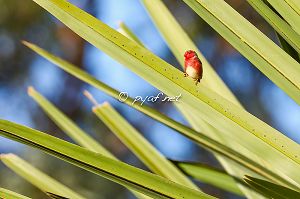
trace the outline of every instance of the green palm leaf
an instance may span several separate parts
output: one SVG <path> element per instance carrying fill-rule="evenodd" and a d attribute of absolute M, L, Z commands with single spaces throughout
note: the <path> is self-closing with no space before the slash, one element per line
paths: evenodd
<path fill-rule="evenodd" d="M 293 187 L 293 185 L 287 181 L 291 179 L 286 180 L 272 172 L 263 166 L 234 150 L 207 136 L 185 126 L 169 118 L 150 107 L 145 105 L 141 106 L 136 103 L 133 103 L 134 99 L 128 98 L 125 103 L 132 106 L 138 110 L 144 113 L 178 131 L 182 133 L 186 136 L 202 146 L 222 155 L 235 161 L 247 168 L 261 175 L 273 180 L 277 181 L 278 183 L 283 182 L 288 184 Z M 83 80 L 99 89 L 104 91 L 113 97 L 118 99 L 120 92 L 106 85 L 92 77 L 80 69 L 65 61 L 59 58 L 52 55 L 46 51 L 34 45 L 28 43 L 24 43 L 29 47 L 41 55 L 48 59 L 62 68 L 68 72 Z M 285 167 L 288 162 L 285 162 Z"/>
<path fill-rule="evenodd" d="M 184 0 L 189 6 L 211 26 L 234 47 L 259 69 L 263 73 L 267 76 L 300 105 L 300 79 L 298 78 L 300 75 L 300 68 L 298 63 L 281 49 L 274 42 L 269 39 L 236 11 L 229 6 L 224 0 Z"/>
<path fill-rule="evenodd" d="M 280 1 L 274 0 L 267 0 L 270 4 L 293 28 L 300 36 L 300 13 L 297 4 L 293 5 L 292 2 L 293 1 L 287 0 Z M 290 2 L 291 4 L 288 3 Z M 298 3 L 299 5 L 299 2 Z"/>
<path fill-rule="evenodd" d="M 1 161 L 8 167 L 20 176 L 21 176 L 32 184 L 40 189 L 44 192 L 50 191 L 50 192 L 66 196 L 70 198 L 79 199 L 83 199 L 85 198 L 64 185 L 47 175 L 41 171 L 35 168 L 28 163 L 17 156 L 13 154 L 2 154 L 1 157 Z"/>
<path fill-rule="evenodd" d="M 195 189 L 200 189 L 191 181 L 175 166 L 169 161 L 153 146 L 133 127 L 108 103 L 104 103 L 103 105 L 95 106 L 93 107 L 93 111 L 97 116 L 98 118 L 102 120 L 123 143 L 137 155 L 142 162 L 154 172 L 173 181 L 178 183 Z"/>
<path fill-rule="evenodd" d="M 214 198 L 214 197 L 178 184 L 158 176 L 118 161 L 112 159 L 78 146 L 67 142 L 33 129 L 10 122 L 4 120 L 0 120 L 0 134 L 5 137 L 41 150 L 49 154 L 75 165 L 113 181 L 154 198 L 188 198 L 192 199 L 203 198 Z"/>
<path fill-rule="evenodd" d="M 300 52 L 300 35 L 292 29 L 288 23 L 274 12 L 268 5 L 263 2 L 265 1 L 251 0 L 247 0 L 250 5 L 271 25 L 277 32 L 280 36 L 284 38 L 299 54 Z"/>
<path fill-rule="evenodd" d="M 230 176 L 229 174 L 224 171 L 199 163 L 181 162 L 174 161 L 176 162 L 174 163 L 188 175 L 204 183 L 210 184 L 220 188 L 227 191 L 243 196 L 243 194 L 238 187 L 236 183 L 240 181 L 242 181 L 241 180 L 235 177 Z M 206 177 L 209 176 L 209 178 Z"/>
<path fill-rule="evenodd" d="M 76 142 L 82 146 L 92 151 L 96 152 L 113 159 L 117 160 L 117 158 L 110 152 L 94 139 L 86 133 L 70 119 L 43 96 L 39 93 L 32 87 L 28 87 L 28 93 L 40 106 L 53 121 L 69 136 Z M 138 198 L 143 199 L 149 199 L 149 197 L 140 193 L 133 191 L 133 195 L 134 193 Z"/>
<path fill-rule="evenodd" d="M 9 199 L 30 199 L 30 198 L 14 192 L 3 188 L 0 188 L 0 198 Z"/>
<path fill-rule="evenodd" d="M 248 185 L 262 194 L 269 198 L 276 199 L 293 199 L 300 198 L 300 192 L 275 184 L 261 179 L 250 177 L 252 176 L 246 176 L 245 175 L 244 180 Z"/>

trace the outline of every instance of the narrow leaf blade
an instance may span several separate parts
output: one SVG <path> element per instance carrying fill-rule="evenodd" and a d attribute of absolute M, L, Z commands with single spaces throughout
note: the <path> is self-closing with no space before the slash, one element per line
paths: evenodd
<path fill-rule="evenodd" d="M 296 7 L 292 7 L 287 3 L 289 0 L 278 1 L 276 0 L 267 0 L 278 13 L 291 25 L 296 32 L 300 35 L 300 13 L 297 13 L 297 10 L 293 8 L 297 8 L 297 5 Z"/>
<path fill-rule="evenodd" d="M 158 57 L 153 55 L 152 53 L 109 27 L 105 24 L 66 1 L 52 0 L 33 0 L 47 10 L 59 19 L 79 35 L 136 73 L 166 94 L 170 96 L 175 96 L 181 93 L 182 95 L 181 101 L 192 109 L 198 110 L 202 119 L 227 135 L 229 140 L 234 140 L 238 143 L 247 136 L 247 143 L 242 144 L 260 143 L 260 147 L 272 154 L 276 151 L 281 153 L 280 159 L 286 157 L 290 164 L 300 164 L 300 146 L 274 129 L 234 104 L 233 104 L 211 90 L 201 84 L 196 87 L 191 79 L 184 78 L 181 72 Z M 287 69 L 282 66 L 288 64 L 292 70 L 297 70 L 291 65 L 294 65 L 290 59 L 283 55 L 285 62 L 279 67 Z M 272 165 L 274 161 L 278 162 L 278 158 L 270 155 L 265 157 L 264 161 Z M 300 82 L 296 71 L 290 73 L 296 80 Z M 261 149 L 254 151 L 259 157 Z M 278 54 L 285 53 L 279 48 Z M 247 146 L 249 150 L 253 150 L 253 147 Z M 296 94 L 300 96 L 300 92 L 293 92 Z M 239 133 L 232 135 L 232 131 Z M 291 174 L 290 179 L 296 176 Z M 272 139 L 265 135 L 271 135 Z M 298 70 L 300 76 L 300 67 Z M 226 2 L 220 1 L 222 4 Z M 283 61 L 280 57 L 280 62 Z"/>
<path fill-rule="evenodd" d="M 139 44 L 139 45 L 144 46 L 142 43 L 137 37 L 129 28 L 125 23 L 121 21 L 120 23 L 119 21 L 119 32 L 123 34 L 123 35 L 127 37 L 133 41 L 134 41 Z"/>
<path fill-rule="evenodd" d="M 75 192 L 61 183 L 44 173 L 31 165 L 17 156 L 13 154 L 2 154 L 1 157 L 1 161 L 9 168 L 29 182 L 44 192 L 45 192 L 49 191 L 57 194 L 66 196 L 70 198 L 79 199 L 84 199 L 84 197 Z"/>
<path fill-rule="evenodd" d="M 257 29 L 224 1 L 222 0 L 184 0 L 189 6 L 222 36 L 261 71 L 263 73 L 267 76 L 300 105 L 300 79 L 298 78 L 300 75 L 300 69 L 299 64 L 272 41 Z"/>
<path fill-rule="evenodd" d="M 55 123 L 57 125 L 69 136 L 79 144 L 84 147 L 92 151 L 100 153 L 111 158 L 114 156 L 94 139 L 86 133 L 79 127 L 70 119 L 63 113 L 58 109 L 49 101 L 32 87 L 28 87 L 28 95 L 32 97 L 40 106 L 45 112 Z"/>
<path fill-rule="evenodd" d="M 250 5 L 271 25 L 281 37 L 283 37 L 299 54 L 300 52 L 300 35 L 292 29 L 288 23 L 274 12 L 264 1 L 251 0 L 247 0 Z"/>
<path fill-rule="evenodd" d="M 198 163 L 180 162 L 175 162 L 176 165 L 181 169 L 188 175 L 204 183 L 210 184 L 217 187 L 222 189 L 242 196 L 243 195 L 239 188 L 238 188 L 235 180 L 238 180 L 228 174 L 224 171 L 219 170 L 203 164 Z"/>
<path fill-rule="evenodd" d="M 7 199 L 30 199 L 30 198 L 17 193 L 6 189 L 0 187 L 0 198 Z"/>
<path fill-rule="evenodd" d="M 122 142 L 138 156 L 140 160 L 154 172 L 173 181 L 178 183 L 195 189 L 200 189 L 191 181 L 176 167 L 169 161 L 153 146 L 135 129 L 108 103 L 104 103 L 103 105 L 93 107 L 93 112 L 103 121 Z"/>
<path fill-rule="evenodd" d="M 300 192 L 298 192 L 294 190 L 272 183 L 271 182 L 249 176 L 245 176 L 244 179 L 247 184 L 252 187 L 256 190 L 264 195 L 269 198 L 279 199 L 283 199 L 300 198 Z"/>
<path fill-rule="evenodd" d="M 141 106 L 136 103 L 133 103 L 133 99 L 129 97 L 124 103 L 125 103 L 144 113 L 174 129 L 182 133 L 189 138 L 207 148 L 211 150 L 235 161 L 247 168 L 265 177 L 275 180 L 273 177 L 277 176 L 277 181 L 281 181 L 284 179 L 278 180 L 281 178 L 275 174 L 271 172 L 264 166 L 260 165 L 251 159 L 248 158 L 249 154 L 248 151 L 244 151 L 246 155 L 245 157 L 240 153 L 230 148 L 211 138 L 206 135 L 196 131 L 181 124 L 173 120 L 162 114 L 150 107 L 145 105 Z M 105 84 L 96 79 L 80 69 L 65 61 L 30 43 L 26 43 L 26 45 L 42 56 L 43 56 L 63 69 L 71 74 L 105 92 L 113 97 L 117 99 L 119 98 L 119 92 Z M 268 148 L 261 149 L 262 145 L 255 145 L 258 152 L 261 153 L 262 150 L 266 152 L 270 149 Z M 292 173 L 295 177 L 298 173 L 291 169 L 289 170 L 284 170 Z M 277 153 L 270 153 L 267 157 L 271 158 L 273 154 L 278 155 Z M 289 162 L 286 160 L 282 166 L 286 167 Z M 279 157 L 276 157 L 277 166 L 279 165 L 278 161 Z M 289 168 L 297 168 L 298 166 L 291 167 Z M 248 142 L 251 137 L 247 137 Z M 234 139 L 234 137 L 229 137 L 230 139 Z M 253 143 L 257 144 L 257 140 Z M 239 129 L 239 133 L 242 131 Z"/>
<path fill-rule="evenodd" d="M 0 120 L 0 134 L 3 136 L 35 148 L 37 148 L 49 154 L 75 165 L 101 176 L 120 184 L 131 188 L 154 198 L 188 198 L 192 199 L 201 198 L 215 198 L 203 193 L 183 186 L 158 176 L 126 164 L 106 157 L 97 153 L 95 153 L 86 149 L 59 139 L 36 130 L 10 122 L 4 120 Z"/>
<path fill-rule="evenodd" d="M 79 144 L 84 147 L 92 151 L 96 152 L 113 159 L 117 160 L 117 158 L 105 148 L 95 140 L 89 135 L 86 133 L 69 118 L 57 108 L 49 101 L 32 87 L 28 87 L 28 93 L 41 107 L 58 126 L 69 136 Z M 149 197 L 140 193 L 133 191 L 133 194 L 137 196 L 138 198 L 143 199 L 149 199 Z"/>
<path fill-rule="evenodd" d="M 183 54 L 190 49 L 196 51 L 203 65 L 204 76 L 200 83 L 212 89 L 216 92 L 239 106 L 239 102 L 217 74 L 194 43 L 176 20 L 168 9 L 161 0 L 142 0 L 142 2 L 160 33 L 161 33 L 167 44 L 174 55 L 183 68 L 184 64 Z M 228 146 L 233 146 L 237 151 L 240 148 L 233 142 L 229 142 L 223 138 L 224 134 L 215 128 L 213 128 L 199 117 L 195 117 L 195 115 L 200 115 L 198 111 L 180 103 L 175 103 L 175 105 L 195 130 L 201 131 L 205 134 L 212 137 L 220 142 L 225 144 Z M 216 157 L 225 169 L 232 174 L 241 177 L 246 173 L 250 174 L 249 171 L 227 160 L 223 157 L 215 153 Z M 259 195 L 239 184 L 239 186 L 248 198 L 258 199 Z M 175 34 L 169 34 L 171 33 L 177 33 Z M 250 156 L 249 152 L 247 156 Z"/>
<path fill-rule="evenodd" d="M 47 194 L 50 198 L 55 199 L 67 199 L 69 198 L 65 197 L 49 192 L 47 192 Z"/>

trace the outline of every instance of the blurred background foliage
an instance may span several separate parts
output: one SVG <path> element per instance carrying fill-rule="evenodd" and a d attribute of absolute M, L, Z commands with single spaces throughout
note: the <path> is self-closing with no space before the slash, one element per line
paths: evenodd
<path fill-rule="evenodd" d="M 91 104 L 82 94 L 83 89 L 88 89 L 100 102 L 110 101 L 121 114 L 140 131 L 165 155 L 169 158 L 177 160 L 200 161 L 218 167 L 220 166 L 212 156 L 180 135 L 148 118 L 142 114 L 118 102 L 65 73 L 21 45 L 21 40 L 27 40 L 47 49 L 82 68 L 113 87 L 127 92 L 132 96 L 156 95 L 159 91 L 125 68 L 83 40 L 30 0 L 0 0 L 0 118 L 29 126 L 50 133 L 55 136 L 69 140 L 27 95 L 26 90 L 29 85 L 33 86 L 50 100 L 78 124 L 122 160 L 141 168 L 145 168 L 137 159 L 103 124 L 98 121 L 91 111 Z M 300 137 L 295 133 L 300 127 L 300 107 L 254 67 L 182 2 L 178 0 L 165 0 L 164 2 L 213 66 L 218 73 L 248 111 L 279 130 L 295 141 L 300 143 Z M 25 146 L 0 137 L 0 153 L 14 152 L 44 171 L 89 198 L 134 198 L 126 189 L 118 185 Z M 136 0 L 72 0 L 73 3 L 99 18 L 112 27 L 118 29 L 118 21 L 124 21 L 150 50 L 168 62 L 178 67 L 179 65 L 157 31 L 140 2 Z M 4 187 L 35 198 L 47 198 L 44 194 L 0 164 L 0 187 Z M 244 1 L 238 0 L 225 0 L 234 8 L 258 28 L 277 43 L 277 39 L 272 28 Z M 157 103 L 152 105 L 172 118 L 186 124 L 186 122 L 170 103 Z M 238 198 L 238 197 L 199 183 L 203 190 L 208 193 L 223 198 Z"/>

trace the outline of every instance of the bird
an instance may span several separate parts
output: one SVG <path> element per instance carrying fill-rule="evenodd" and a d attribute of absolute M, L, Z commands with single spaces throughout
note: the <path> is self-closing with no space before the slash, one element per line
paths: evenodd
<path fill-rule="evenodd" d="M 184 54 L 184 76 L 187 77 L 189 76 L 192 77 L 195 81 L 196 86 L 199 83 L 203 76 L 203 69 L 201 60 L 198 57 L 197 53 L 193 50 L 187 50 Z"/>

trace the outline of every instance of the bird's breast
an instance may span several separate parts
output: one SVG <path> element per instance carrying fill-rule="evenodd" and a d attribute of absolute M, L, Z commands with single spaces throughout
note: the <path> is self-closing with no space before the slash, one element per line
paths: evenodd
<path fill-rule="evenodd" d="M 189 76 L 193 78 L 199 78 L 200 74 L 199 75 L 199 71 L 197 71 L 194 67 L 190 66 L 187 66 L 186 69 L 186 71 L 185 71 L 188 75 Z"/>

